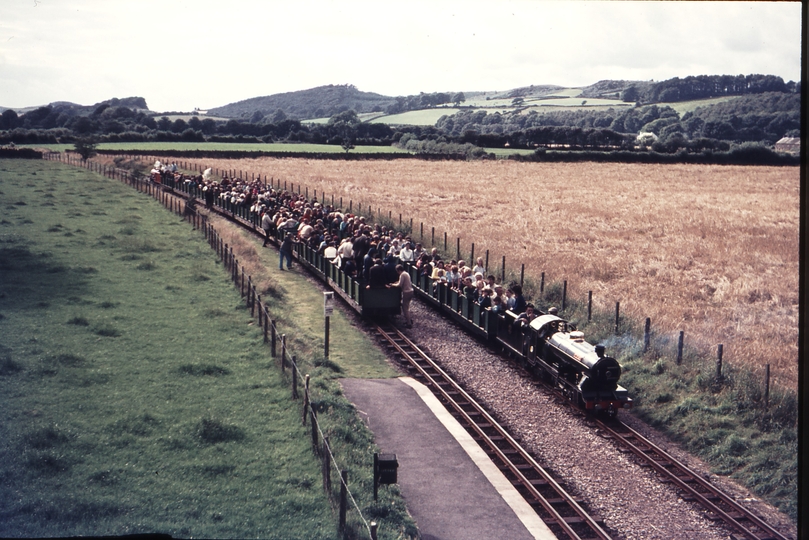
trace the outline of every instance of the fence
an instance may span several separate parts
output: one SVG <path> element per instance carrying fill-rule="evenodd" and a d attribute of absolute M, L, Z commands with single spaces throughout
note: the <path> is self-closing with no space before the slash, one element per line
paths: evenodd
<path fill-rule="evenodd" d="M 84 161 L 57 153 L 44 154 L 44 159 L 58 161 L 85 168 L 113 179 L 117 179 L 141 192 L 152 196 L 172 212 L 190 222 L 195 230 L 200 230 L 221 261 L 244 300 L 253 317 L 257 317 L 259 327 L 262 331 L 264 343 L 269 345 L 271 357 L 278 360 L 280 352 L 280 368 L 283 374 L 289 369 L 291 399 L 297 401 L 302 398 L 301 419 L 304 426 L 309 422 L 311 426 L 312 449 L 321 461 L 321 470 L 324 490 L 333 506 L 337 507 L 339 529 L 345 535 L 351 533 L 355 537 L 363 530 L 371 540 L 377 540 L 378 526 L 376 522 L 366 520 L 348 486 L 348 470 L 340 468 L 325 433 L 318 420 L 312 393 L 310 389 L 308 374 L 304 376 L 302 395 L 299 389 L 301 376 L 296 357 L 287 345 L 287 334 L 279 332 L 276 321 L 272 319 L 268 304 L 262 301 L 251 276 L 246 275 L 233 251 L 206 216 L 196 211 L 194 203 L 174 194 L 171 187 L 154 183 L 149 179 L 118 168 L 106 166 L 89 160 Z M 340 483 L 339 496 L 335 497 L 332 487 L 331 470 L 336 470 Z M 354 511 L 358 522 L 353 524 L 359 530 L 349 530 L 352 525 L 348 523 L 349 511 Z"/>

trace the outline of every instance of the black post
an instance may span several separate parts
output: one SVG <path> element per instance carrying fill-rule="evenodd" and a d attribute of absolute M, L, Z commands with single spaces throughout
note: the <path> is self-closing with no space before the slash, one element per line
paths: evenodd
<path fill-rule="evenodd" d="M 485 256 L 485 266 L 487 270 L 487 274 L 488 272 L 490 275 L 491 271 L 489 269 L 489 251 L 487 248 Z"/>
<path fill-rule="evenodd" d="M 567 280 L 564 280 L 563 283 L 562 305 L 562 311 L 564 311 L 566 307 L 567 284 Z"/>
<path fill-rule="evenodd" d="M 475 251 L 475 246 L 474 241 L 471 245 L 470 260 L 471 263 L 474 263 L 475 259 L 474 255 Z"/>
<path fill-rule="evenodd" d="M 444 237 L 444 253 L 448 252 L 447 251 L 447 233 L 445 230 Z"/>
<path fill-rule="evenodd" d="M 591 320 L 592 310 L 592 291 L 591 289 L 588 293 L 588 322 L 592 321 Z"/>
<path fill-rule="evenodd" d="M 325 326 L 324 349 L 324 358 L 329 359 L 329 344 L 330 322 L 330 317 L 326 315 L 325 320 Z"/>
<path fill-rule="evenodd" d="M 344 530 L 346 523 L 347 497 L 347 486 L 348 470 L 342 470 L 341 473 L 340 501 L 339 520 L 339 524 L 340 530 Z"/>
<path fill-rule="evenodd" d="M 458 237 L 456 237 L 456 254 L 457 252 L 456 259 L 460 259 L 460 238 Z"/>
<path fill-rule="evenodd" d="M 504 283 L 505 281 L 505 275 L 506 271 L 505 270 L 505 259 L 506 261 L 505 254 L 502 258 L 501 277 L 501 283 Z"/>
<path fill-rule="evenodd" d="M 717 350 L 716 373 L 716 380 L 721 381 L 723 377 L 722 374 L 723 347 L 723 344 L 719 344 Z"/>
<path fill-rule="evenodd" d="M 683 352 L 684 336 L 684 331 L 680 331 L 679 334 L 677 352 L 677 358 L 676 362 L 679 366 L 680 363 L 681 365 Z"/>
<path fill-rule="evenodd" d="M 765 373 L 765 391 L 764 395 L 765 407 L 765 411 L 769 406 L 769 401 L 770 379 L 770 364 L 767 363 Z"/>
<path fill-rule="evenodd" d="M 523 262 L 521 265 L 520 280 L 520 282 L 521 288 L 524 284 L 524 271 L 525 265 Z"/>
<path fill-rule="evenodd" d="M 374 453 L 373 472 L 373 497 L 374 501 L 378 501 L 378 492 L 379 476 L 378 453 Z"/>
<path fill-rule="evenodd" d="M 296 360 L 296 356 L 293 355 L 292 360 L 292 367 L 291 365 L 292 371 L 292 399 L 297 401 L 298 397 L 298 373 Z"/>
<path fill-rule="evenodd" d="M 285 370 L 286 360 L 286 345 L 285 340 L 286 342 L 285 334 L 282 334 L 280 339 L 281 341 L 281 362 L 282 372 L 286 371 Z"/>
<path fill-rule="evenodd" d="M 543 294 L 544 292 L 545 280 L 545 272 L 542 272 L 541 275 L 540 290 L 540 294 Z"/>
<path fill-rule="evenodd" d="M 617 335 L 619 332 L 619 320 L 620 306 L 620 302 L 616 302 L 615 321 L 615 334 Z"/>
<path fill-rule="evenodd" d="M 651 319 L 647 317 L 645 321 L 644 340 L 644 345 L 643 352 L 645 353 L 648 351 L 650 343 L 650 331 Z"/>

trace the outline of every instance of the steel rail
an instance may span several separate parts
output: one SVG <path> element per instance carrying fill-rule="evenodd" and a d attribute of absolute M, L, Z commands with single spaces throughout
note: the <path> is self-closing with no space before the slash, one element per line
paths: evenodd
<path fill-rule="evenodd" d="M 773 528 L 754 514 L 739 504 L 732 498 L 632 428 L 617 420 L 613 420 L 611 425 L 597 418 L 595 423 L 621 445 L 629 449 L 662 476 L 692 497 L 710 512 L 714 514 L 750 540 L 790 540 Z M 751 530 L 741 523 L 745 520 L 750 521 L 764 536 Z M 710 499 L 717 499 L 730 509 L 726 511 Z M 697 484 L 703 491 L 697 489 L 690 484 Z M 638 443 L 632 443 L 631 438 L 637 439 Z M 625 429 L 625 433 L 618 432 Z"/>
<path fill-rule="evenodd" d="M 570 539 L 577 540 L 582 538 L 572 527 L 567 518 L 561 515 L 553 504 L 563 502 L 576 514 L 576 522 L 582 525 L 597 538 L 607 540 L 611 538 L 591 516 L 536 462 L 524 448 L 477 403 L 474 399 L 415 344 L 396 329 L 383 327 L 376 325 L 377 332 L 384 339 L 425 378 L 434 391 L 444 399 L 448 407 L 453 409 L 479 438 L 479 444 L 488 448 L 516 479 L 511 482 L 524 488 L 533 500 L 537 502 L 548 515 L 544 516 L 538 512 L 545 522 L 550 521 L 561 529 Z M 539 492 L 533 481 L 527 478 L 513 458 L 509 457 L 484 430 L 484 426 L 494 429 L 499 437 L 540 477 L 541 482 L 549 487 L 557 497 L 553 502 Z M 439 381 L 443 382 L 451 387 L 452 391 L 460 396 L 461 401 L 444 389 Z M 473 414 L 463 408 L 464 403 L 474 409 Z M 472 415 L 479 416 L 480 420 L 473 419 Z M 420 362 L 426 363 L 427 367 L 422 366 Z M 428 373 L 428 369 L 436 373 Z"/>

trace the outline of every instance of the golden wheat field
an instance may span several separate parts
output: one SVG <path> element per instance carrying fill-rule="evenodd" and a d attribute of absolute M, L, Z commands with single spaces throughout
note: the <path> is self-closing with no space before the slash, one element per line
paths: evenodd
<path fill-rule="evenodd" d="M 595 305 L 611 310 L 619 300 L 622 314 L 641 320 L 650 316 L 654 332 L 673 335 L 684 330 L 687 344 L 712 351 L 722 342 L 725 364 L 745 364 L 757 370 L 769 362 L 775 382 L 788 387 L 797 387 L 798 359 L 799 167 L 772 167 L 571 163 L 550 164 L 491 161 L 470 162 L 405 160 L 387 161 L 346 161 L 264 158 L 235 160 L 198 160 L 201 165 L 271 177 L 307 187 L 311 196 L 351 200 L 356 212 L 359 203 L 397 219 L 414 220 L 413 235 L 417 239 L 423 222 L 426 244 L 430 244 L 433 226 L 438 247 L 442 250 L 444 230 L 449 234 L 448 256 L 454 256 L 457 236 L 465 253 L 474 241 L 477 255 L 489 250 L 492 268 L 506 255 L 506 268 L 517 270 L 523 262 L 527 277 L 546 273 L 546 280 L 568 280 L 568 296 L 584 300 L 591 289 Z"/>

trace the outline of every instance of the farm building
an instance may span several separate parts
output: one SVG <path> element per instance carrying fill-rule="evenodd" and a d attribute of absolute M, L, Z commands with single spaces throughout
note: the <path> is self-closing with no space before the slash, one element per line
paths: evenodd
<path fill-rule="evenodd" d="M 775 143 L 775 151 L 779 152 L 798 153 L 800 152 L 800 147 L 801 145 L 800 138 L 796 137 L 784 137 Z"/>

